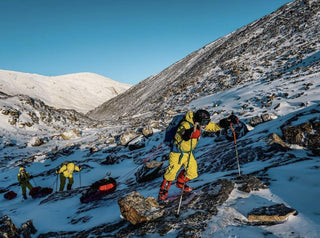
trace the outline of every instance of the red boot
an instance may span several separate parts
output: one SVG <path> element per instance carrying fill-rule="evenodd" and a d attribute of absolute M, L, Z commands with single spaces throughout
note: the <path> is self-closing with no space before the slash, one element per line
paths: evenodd
<path fill-rule="evenodd" d="M 161 185 L 159 193 L 159 196 L 158 196 L 160 200 L 165 200 L 168 194 L 168 191 L 172 183 L 172 181 L 168 181 L 164 179 Z"/>
<path fill-rule="evenodd" d="M 192 190 L 191 186 L 190 188 L 186 183 L 191 180 L 187 178 L 186 178 L 184 174 L 185 174 L 185 170 L 182 170 L 179 174 L 177 178 L 176 187 L 181 188 L 179 189 L 184 189 L 184 192 L 191 192 Z"/>

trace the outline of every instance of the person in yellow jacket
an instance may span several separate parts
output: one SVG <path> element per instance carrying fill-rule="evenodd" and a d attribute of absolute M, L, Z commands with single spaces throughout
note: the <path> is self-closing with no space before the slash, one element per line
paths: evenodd
<path fill-rule="evenodd" d="M 33 187 L 29 181 L 32 177 L 30 175 L 25 169 L 24 167 L 21 167 L 17 176 L 18 182 L 19 180 L 19 185 L 21 186 L 23 198 L 26 199 L 27 199 L 26 190 L 27 187 L 30 191 L 34 188 Z"/>
<path fill-rule="evenodd" d="M 74 184 L 73 173 L 74 171 L 78 171 L 78 173 L 81 169 L 80 167 L 71 162 L 64 162 L 59 170 L 56 171 L 57 174 L 60 174 L 60 186 L 59 191 L 63 191 L 65 186 L 66 180 L 68 177 L 68 181 L 67 190 L 71 190 L 72 186 L 73 182 Z"/>
<path fill-rule="evenodd" d="M 168 191 L 178 172 L 183 165 L 184 167 L 177 176 L 176 187 L 182 189 L 186 192 L 191 192 L 192 188 L 185 184 L 187 182 L 198 177 L 197 168 L 197 163 L 193 155 L 193 151 L 195 148 L 201 135 L 201 130 L 204 129 L 209 132 L 216 132 L 229 126 L 231 122 L 234 123 L 238 123 L 238 118 L 232 114 L 229 118 L 223 119 L 217 124 L 210 122 L 210 115 L 208 111 L 202 109 L 195 112 L 189 111 L 187 112 L 184 120 L 180 124 L 174 137 L 174 144 L 169 155 L 169 165 L 164 175 L 164 178 L 160 186 L 159 197 L 160 200 L 165 200 L 168 194 Z"/>

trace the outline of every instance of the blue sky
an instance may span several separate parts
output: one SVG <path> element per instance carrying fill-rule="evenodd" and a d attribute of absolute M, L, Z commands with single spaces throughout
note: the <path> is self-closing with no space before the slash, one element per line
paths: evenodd
<path fill-rule="evenodd" d="M 196 50 L 213 41 L 274 11 L 291 0 L 126 0 L 0 0 L 0 69 L 39 74 L 50 76 L 82 72 L 93 72 L 124 83 L 135 84 L 152 75 L 157 73 Z"/>

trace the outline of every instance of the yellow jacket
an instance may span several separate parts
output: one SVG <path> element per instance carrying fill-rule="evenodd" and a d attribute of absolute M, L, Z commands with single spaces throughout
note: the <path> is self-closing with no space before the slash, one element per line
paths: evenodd
<path fill-rule="evenodd" d="M 80 171 L 80 168 L 73 163 L 68 163 L 67 165 L 63 165 L 58 172 L 59 174 L 62 173 L 63 173 L 64 177 L 68 178 L 72 178 L 72 175 L 74 171 Z"/>
<path fill-rule="evenodd" d="M 185 120 L 181 122 L 181 123 L 175 135 L 175 139 L 174 144 L 177 150 L 178 151 L 173 150 L 173 152 L 191 152 L 196 147 L 199 138 L 197 139 L 183 140 L 182 138 L 182 134 L 183 134 L 185 130 L 190 129 L 194 124 L 193 118 L 194 114 L 192 111 L 188 111 L 185 117 Z M 212 122 L 210 122 L 205 128 L 206 131 L 211 132 L 216 132 L 222 129 L 219 125 Z"/>

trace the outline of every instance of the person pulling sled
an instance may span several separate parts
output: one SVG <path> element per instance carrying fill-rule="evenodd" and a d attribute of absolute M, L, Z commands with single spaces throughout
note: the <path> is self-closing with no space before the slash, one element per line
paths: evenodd
<path fill-rule="evenodd" d="M 59 191 L 63 191 L 65 186 L 66 180 L 68 177 L 68 181 L 67 190 L 71 190 L 72 186 L 74 182 L 73 176 L 73 172 L 76 171 L 78 172 L 81 171 L 81 168 L 73 163 L 71 162 L 67 162 L 67 161 L 63 163 L 60 169 L 56 171 L 56 174 L 60 174 L 60 184 Z"/>
<path fill-rule="evenodd" d="M 33 188 L 29 180 L 33 177 L 24 169 L 26 168 L 22 167 L 21 167 L 17 176 L 18 182 L 19 180 L 19 184 L 21 187 L 22 191 L 22 195 L 24 199 L 27 199 L 26 190 L 27 187 L 31 192 Z"/>
<path fill-rule="evenodd" d="M 179 172 L 175 186 L 186 192 L 191 192 L 192 188 L 185 184 L 189 181 L 198 177 L 197 168 L 197 163 L 194 157 L 193 152 L 200 138 L 202 129 L 211 132 L 216 132 L 222 129 L 230 126 L 230 123 L 239 123 L 238 118 L 234 115 L 232 115 L 227 118 L 223 119 L 217 124 L 210 121 L 210 115 L 208 111 L 201 109 L 195 112 L 191 111 L 187 112 L 184 118 L 180 123 L 174 136 L 174 141 L 169 156 L 169 164 L 161 184 L 158 198 L 164 201 L 167 197 L 169 189 L 177 174 L 181 167 L 184 166 L 184 169 Z"/>

